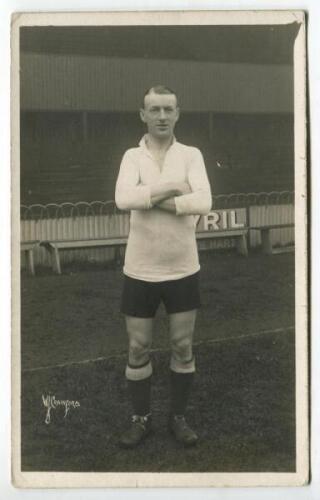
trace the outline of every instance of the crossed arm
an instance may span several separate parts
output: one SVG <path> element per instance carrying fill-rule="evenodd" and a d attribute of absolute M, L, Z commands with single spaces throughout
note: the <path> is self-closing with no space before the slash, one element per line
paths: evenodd
<path fill-rule="evenodd" d="M 186 182 L 179 183 L 164 183 L 150 187 L 150 194 L 151 202 L 152 206 L 156 206 L 161 209 L 174 213 L 176 213 L 176 204 L 175 199 L 176 197 L 191 193 L 190 185 Z"/>
<path fill-rule="evenodd" d="M 177 215 L 205 215 L 210 211 L 212 202 L 210 186 L 207 176 L 201 153 L 198 151 L 195 161 L 189 166 L 187 182 L 164 182 L 148 186 L 140 183 L 138 167 L 130 159 L 130 155 L 126 154 L 122 162 L 116 186 L 116 190 L 115 197 L 118 208 L 125 210 L 144 210 L 156 207 L 162 210 L 168 211 Z"/>

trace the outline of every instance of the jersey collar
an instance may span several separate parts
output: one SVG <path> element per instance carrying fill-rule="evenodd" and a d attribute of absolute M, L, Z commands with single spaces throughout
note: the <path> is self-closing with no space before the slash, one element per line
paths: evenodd
<path fill-rule="evenodd" d="M 146 154 L 151 157 L 152 157 L 151 153 L 148 148 L 146 142 L 147 134 L 145 134 L 141 139 L 139 143 L 140 148 L 141 147 L 145 154 Z M 168 151 L 177 143 L 175 136 L 173 136 L 171 145 L 169 146 Z"/>

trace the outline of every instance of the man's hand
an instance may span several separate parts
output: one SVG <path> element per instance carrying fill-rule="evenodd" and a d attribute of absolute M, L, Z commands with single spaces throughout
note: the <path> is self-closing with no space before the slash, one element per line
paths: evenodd
<path fill-rule="evenodd" d="M 157 204 L 156 207 L 162 210 L 176 214 L 176 208 L 175 199 L 173 198 L 169 198 Z"/>
<path fill-rule="evenodd" d="M 186 182 L 176 183 L 176 196 L 180 196 L 191 193 L 192 192 L 189 183 Z"/>
<path fill-rule="evenodd" d="M 169 198 L 172 198 L 176 196 L 180 196 L 185 194 L 189 194 L 191 191 L 189 184 L 185 182 L 168 182 L 166 183 L 158 184 L 151 186 L 151 201 L 153 206 L 158 204 L 163 201 Z"/>
<path fill-rule="evenodd" d="M 158 199 L 154 206 L 161 209 L 172 213 L 176 213 L 176 209 L 175 198 L 192 192 L 190 186 L 187 182 L 180 182 L 178 183 L 171 183 L 167 184 L 172 192 L 171 196 L 165 199 Z"/>

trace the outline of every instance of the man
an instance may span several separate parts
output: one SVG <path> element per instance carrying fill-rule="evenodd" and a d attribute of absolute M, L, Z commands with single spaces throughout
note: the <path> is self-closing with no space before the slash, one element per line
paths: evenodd
<path fill-rule="evenodd" d="M 149 355 L 152 340 L 153 320 L 159 304 L 163 300 L 169 319 L 171 350 L 170 370 L 171 374 L 171 404 L 168 424 L 169 429 L 180 443 L 186 446 L 194 445 L 199 438 L 186 422 L 185 412 L 195 370 L 195 361 L 192 350 L 192 342 L 197 310 L 200 306 L 199 289 L 199 262 L 195 234 L 195 216 L 206 215 L 210 210 L 212 201 L 210 187 L 201 153 L 198 149 L 178 143 L 174 136 L 174 129 L 179 117 L 179 109 L 175 93 L 167 87 L 158 85 L 149 89 L 145 94 L 140 116 L 147 128 L 147 133 L 136 148 L 129 149 L 123 157 L 116 185 L 115 199 L 118 208 L 131 211 L 130 228 L 124 264 L 124 285 L 121 308 L 125 316 L 129 342 L 129 352 L 126 375 L 133 408 L 133 414 L 130 428 L 120 437 L 120 444 L 125 447 L 136 447 L 151 432 L 151 416 L 150 395 L 152 367 Z"/>

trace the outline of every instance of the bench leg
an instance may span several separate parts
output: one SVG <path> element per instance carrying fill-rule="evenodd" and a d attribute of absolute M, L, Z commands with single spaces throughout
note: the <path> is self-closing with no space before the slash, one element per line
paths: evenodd
<path fill-rule="evenodd" d="M 53 267 L 54 271 L 58 274 L 61 274 L 61 269 L 59 252 L 58 248 L 54 247 L 53 252 Z"/>
<path fill-rule="evenodd" d="M 28 268 L 30 273 L 34 276 L 35 274 L 34 262 L 33 249 L 30 249 L 26 251 L 27 257 Z"/>
<path fill-rule="evenodd" d="M 120 265 L 120 248 L 119 246 L 115 246 L 114 251 L 114 262 L 116 266 Z"/>
<path fill-rule="evenodd" d="M 125 245 L 118 245 L 120 246 L 115 246 L 114 251 L 114 262 L 116 266 L 120 266 L 123 265 L 123 260 L 122 249 L 125 248 Z"/>
<path fill-rule="evenodd" d="M 51 263 L 53 272 L 58 273 L 56 274 L 61 274 L 60 257 L 58 248 L 57 248 L 50 244 L 46 244 L 45 247 L 49 253 L 51 258 Z"/>
<path fill-rule="evenodd" d="M 270 229 L 265 228 L 267 229 L 261 229 L 261 236 L 262 250 L 263 254 L 270 255 L 273 253 L 272 248 L 271 238 Z"/>
<path fill-rule="evenodd" d="M 236 244 L 238 253 L 244 256 L 248 257 L 248 251 L 247 240 L 246 235 L 243 234 L 236 239 Z"/>

